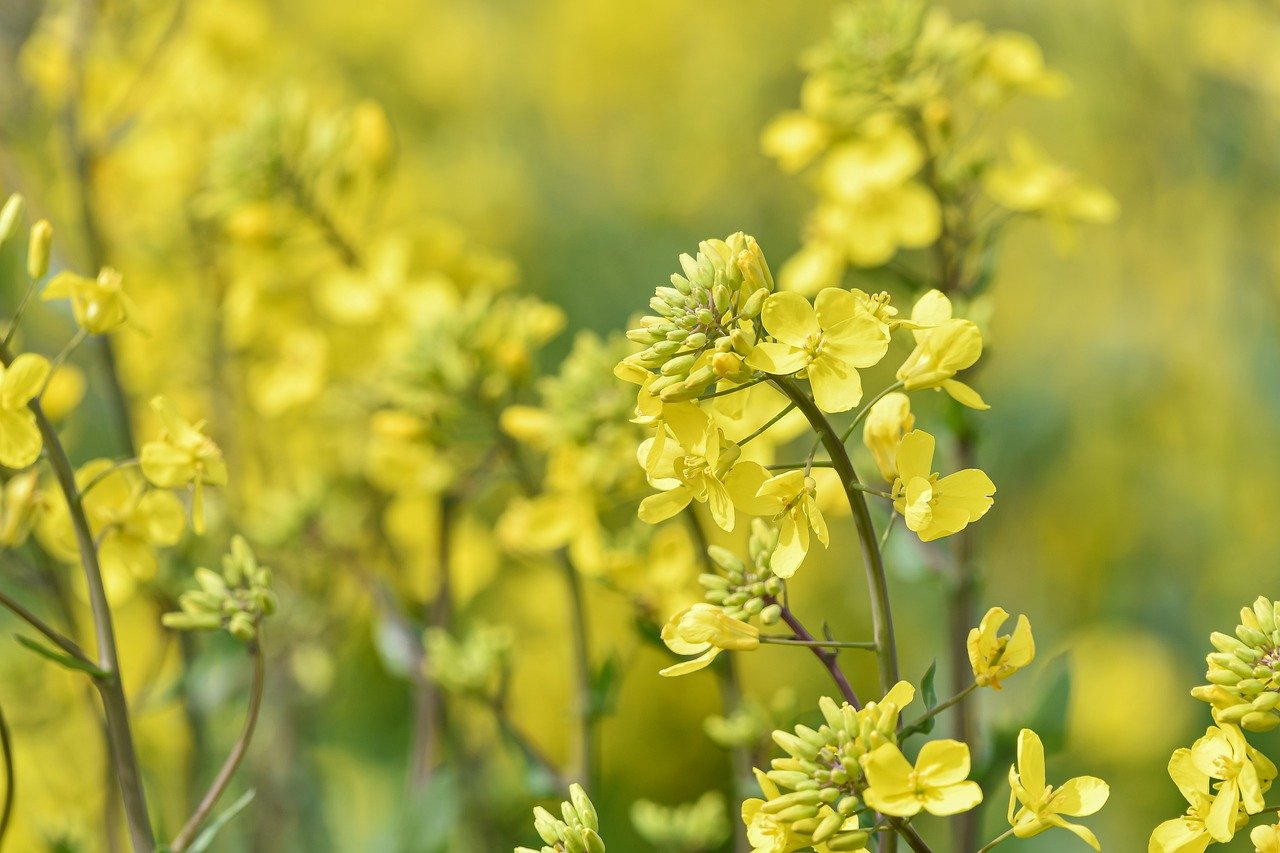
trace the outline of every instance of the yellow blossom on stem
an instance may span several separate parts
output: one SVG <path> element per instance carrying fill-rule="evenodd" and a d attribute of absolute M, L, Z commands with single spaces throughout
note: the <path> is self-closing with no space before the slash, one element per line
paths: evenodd
<path fill-rule="evenodd" d="M 900 392 L 892 392 L 879 400 L 871 407 L 864 424 L 863 437 L 864 443 L 871 452 L 884 479 L 892 484 L 897 478 L 897 453 L 904 434 L 913 430 L 915 422 L 908 395 Z"/>
<path fill-rule="evenodd" d="M 862 399 L 862 387 L 858 369 L 874 366 L 888 350 L 889 326 L 874 316 L 850 291 L 828 287 L 820 292 L 812 305 L 796 292 L 773 293 L 765 300 L 761 316 L 765 330 L 776 340 L 757 343 L 745 360 L 750 367 L 774 375 L 790 375 L 804 370 L 812 387 L 815 401 L 824 412 L 838 412 L 850 410 Z"/>
<path fill-rule="evenodd" d="M 1074 777 L 1056 789 L 1046 783 L 1043 742 L 1034 731 L 1025 728 L 1020 731 L 1017 744 L 1017 764 L 1010 769 L 1009 778 L 1011 789 L 1008 819 L 1017 838 L 1028 838 L 1039 834 L 1052 827 L 1059 827 L 1071 831 L 1097 851 L 1101 849 L 1097 838 L 1087 827 L 1065 821 L 1062 816 L 1076 817 L 1094 814 L 1106 803 L 1110 789 L 1103 780 L 1090 776 Z"/>
<path fill-rule="evenodd" d="M 766 803 L 782 796 L 778 786 L 758 769 L 752 768 L 765 799 L 749 798 L 742 802 L 741 815 L 747 831 L 747 839 L 751 847 L 751 853 L 792 853 L 810 846 L 810 838 L 794 829 L 792 822 L 782 820 L 778 814 L 763 809 Z"/>
<path fill-rule="evenodd" d="M 34 416 L 28 405 L 40 392 L 49 374 L 50 365 L 47 359 L 35 354 L 25 353 L 16 357 L 10 365 L 0 368 L 0 465 L 15 469 L 26 468 L 38 459 L 44 444 Z"/>
<path fill-rule="evenodd" d="M 1001 607 L 992 607 L 983 617 L 978 627 L 971 630 L 967 639 L 968 656 L 978 685 L 1001 689 L 1000 681 L 1031 663 L 1035 655 L 1035 645 L 1029 621 L 1025 615 L 1019 615 L 1013 634 L 1001 636 L 997 633 L 1010 615 Z"/>
<path fill-rule="evenodd" d="M 90 334 L 106 334 L 136 317 L 138 311 L 123 289 L 121 273 L 109 267 L 103 267 L 95 280 L 65 271 L 52 278 L 42 292 L 42 300 L 69 299 L 77 325 Z"/>
<path fill-rule="evenodd" d="M 152 400 L 152 407 L 162 420 L 163 430 L 159 439 L 145 444 L 142 449 L 140 460 L 143 473 L 151 483 L 162 488 L 179 488 L 188 485 L 194 485 L 192 523 L 194 531 L 202 534 L 204 527 L 204 510 L 203 489 L 205 485 L 221 486 L 227 483 L 227 470 L 220 448 L 203 432 L 203 422 L 193 424 L 182 418 L 173 402 L 166 397 L 158 396 Z"/>
<path fill-rule="evenodd" d="M 1189 804 L 1187 811 L 1180 817 L 1165 821 L 1154 830 L 1149 841 L 1148 853 L 1201 853 L 1215 841 L 1206 824 L 1214 801 L 1210 791 L 1210 777 L 1196 767 L 1189 749 L 1183 748 L 1174 752 L 1168 766 L 1169 774 Z M 1239 810 L 1231 819 L 1231 836 L 1247 823 L 1248 816 Z"/>
<path fill-rule="evenodd" d="M 900 817 L 910 817 L 924 810 L 936 816 L 946 816 L 968 811 L 982 801 L 983 795 L 980 786 L 967 778 L 970 770 L 970 753 L 966 744 L 953 740 L 935 740 L 924 744 L 913 767 L 894 743 L 885 743 L 861 758 L 861 763 L 869 786 L 862 796 L 867 806 L 884 814 Z"/>
<path fill-rule="evenodd" d="M 677 676 L 690 673 L 706 667 L 724 650 L 749 651 L 759 647 L 759 631 L 754 626 L 729 616 L 720 608 L 710 604 L 700 602 L 673 615 L 661 631 L 662 640 L 672 652 L 682 655 L 699 655 L 695 659 L 679 663 L 660 670 L 660 676 Z"/>
<path fill-rule="evenodd" d="M 754 462 L 742 462 L 735 467 L 725 482 L 737 507 L 754 515 L 772 518 L 778 526 L 778 542 L 770 557 L 770 566 L 775 575 L 784 578 L 792 577 L 808 553 L 811 529 L 825 548 L 829 543 L 828 527 L 817 502 L 815 480 L 800 470 L 792 470 L 770 477 L 766 469 Z"/>
<path fill-rule="evenodd" d="M 1104 224 L 1114 221 L 1120 210 L 1115 198 L 1105 190 L 1082 180 L 1075 173 L 1053 160 L 1025 135 L 1019 134 L 1011 138 L 1008 145 L 1008 161 L 990 169 L 985 177 L 984 184 L 987 194 L 1000 205 L 1016 212 L 1040 215 L 1048 221 L 1060 248 L 1069 249 L 1074 243 L 1073 224 L 1077 222 Z"/>
<path fill-rule="evenodd" d="M 657 524 L 674 516 L 695 500 L 707 504 L 716 523 L 722 530 L 731 531 L 735 524 L 735 510 L 725 480 L 740 454 L 738 446 L 725 438 L 722 430 L 694 407 L 695 418 L 670 422 L 677 442 L 664 441 L 656 458 L 651 450 L 658 439 L 647 439 L 638 447 L 638 459 L 647 470 L 651 484 L 662 490 L 643 499 L 638 510 L 639 519 L 650 524 Z"/>
<path fill-rule="evenodd" d="M 931 290 L 919 299 L 912 308 L 911 322 L 916 348 L 895 374 L 908 391 L 932 388 L 945 390 L 953 399 L 970 408 L 985 409 L 990 408 L 974 389 L 954 378 L 957 373 L 972 366 L 981 356 L 983 344 L 981 332 L 975 324 L 968 320 L 952 318 L 952 303 L 941 291 Z"/>
<path fill-rule="evenodd" d="M 1242 809 L 1248 814 L 1255 814 L 1264 808 L 1263 794 L 1269 787 L 1277 772 L 1275 765 L 1247 743 L 1240 727 L 1225 724 L 1208 728 L 1205 735 L 1196 741 L 1191 748 L 1191 759 L 1195 769 L 1218 781 L 1213 803 L 1205 820 L 1206 827 L 1212 837 L 1219 842 L 1228 841 L 1234 835 L 1237 812 Z"/>
<path fill-rule="evenodd" d="M 991 507 L 996 487 L 985 473 L 978 469 L 965 469 L 944 477 L 931 471 L 935 445 L 933 436 L 920 430 L 914 430 L 903 436 L 897 451 L 897 476 L 893 489 L 894 509 L 904 516 L 908 528 L 917 533 L 922 541 L 930 541 L 959 532 L 969 524 L 982 518 Z"/>

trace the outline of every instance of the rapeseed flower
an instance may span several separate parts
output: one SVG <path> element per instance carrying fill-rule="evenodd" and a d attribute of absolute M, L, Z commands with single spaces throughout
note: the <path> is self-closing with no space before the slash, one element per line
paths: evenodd
<path fill-rule="evenodd" d="M 1000 681 L 1031 663 L 1035 655 L 1034 639 L 1029 621 L 1025 615 L 1019 615 L 1013 634 L 999 637 L 998 632 L 1010 615 L 1001 607 L 992 607 L 983 617 L 978 627 L 971 629 L 967 639 L 968 656 L 978 685 L 1001 689 Z"/>
<path fill-rule="evenodd" d="M 759 631 L 754 626 L 729 616 L 720 607 L 700 602 L 673 615 L 664 626 L 661 632 L 662 640 L 672 652 L 683 655 L 699 655 L 695 659 L 681 662 L 661 670 L 660 676 L 677 676 L 690 673 L 706 667 L 724 650 L 748 651 L 759 647 Z"/>
<path fill-rule="evenodd" d="M 889 326 L 874 316 L 849 290 L 828 288 L 818 293 L 814 305 L 798 294 L 786 291 L 770 295 L 765 301 L 761 316 L 765 330 L 776 340 L 757 343 L 746 358 L 748 366 L 769 374 L 787 376 L 803 371 L 810 382 L 817 405 L 825 412 L 841 412 L 853 408 L 862 399 L 862 387 L 858 369 L 874 366 L 888 350 Z"/>
<path fill-rule="evenodd" d="M 913 768 L 896 744 L 885 743 L 860 759 L 868 785 L 862 796 L 867 806 L 884 814 L 900 817 L 911 817 L 923 810 L 938 816 L 948 816 L 967 811 L 982 801 L 983 795 L 978 783 L 968 780 L 970 758 L 968 745 L 954 740 L 935 740 L 927 743 L 922 747 Z"/>
<path fill-rule="evenodd" d="M 983 343 L 980 330 L 972 321 L 952 318 L 952 303 L 941 291 L 931 290 L 919 299 L 913 307 L 911 318 L 916 347 L 895 375 L 908 391 L 932 388 L 943 389 L 954 399 L 970 408 L 985 409 L 990 408 L 975 390 L 954 378 L 958 372 L 972 366 L 981 355 Z"/>
<path fill-rule="evenodd" d="M 1110 789 L 1103 780 L 1090 776 L 1075 777 L 1056 788 L 1046 784 L 1043 742 L 1034 731 L 1024 728 L 1019 733 L 1017 744 L 1017 764 L 1010 768 L 1009 779 L 1011 790 L 1008 820 L 1018 838 L 1030 838 L 1052 827 L 1059 827 L 1071 831 L 1096 850 L 1101 850 L 1097 838 L 1087 827 L 1065 821 L 1062 816 L 1075 817 L 1094 814 L 1106 803 Z"/>
<path fill-rule="evenodd" d="M 0 465 L 14 469 L 26 468 L 37 460 L 43 447 L 43 440 L 34 415 L 28 404 L 39 395 L 49 374 L 51 364 L 43 357 L 35 354 L 25 353 L 18 356 L 7 367 L 0 367 Z"/>
<path fill-rule="evenodd" d="M 931 471 L 935 445 L 933 436 L 920 430 L 913 430 L 902 437 L 897 453 L 897 475 L 892 492 L 895 510 L 904 516 L 908 528 L 917 533 L 922 541 L 930 541 L 959 532 L 969 524 L 982 518 L 991 507 L 996 487 L 985 473 L 978 469 L 965 469 L 944 477 Z"/>
<path fill-rule="evenodd" d="M 143 473 L 151 483 L 162 488 L 178 488 L 193 484 L 192 526 L 197 534 L 204 531 L 204 485 L 223 486 L 227 481 L 227 470 L 220 448 L 203 432 L 203 422 L 193 424 L 182 418 L 173 402 L 166 397 L 158 396 L 152 400 L 151 406 L 162 420 L 163 428 L 159 439 L 146 443 L 142 448 L 140 460 Z"/>

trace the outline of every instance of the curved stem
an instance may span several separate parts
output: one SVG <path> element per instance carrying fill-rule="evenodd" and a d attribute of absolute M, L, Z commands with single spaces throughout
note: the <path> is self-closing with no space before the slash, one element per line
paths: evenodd
<path fill-rule="evenodd" d="M 899 681 L 899 665 L 886 576 L 873 523 L 855 469 L 843 443 L 813 399 L 790 378 L 773 376 L 773 383 L 799 407 L 825 447 L 844 487 L 858 533 L 870 598 L 873 632 L 878 649 L 877 661 L 882 695 Z"/>
<path fill-rule="evenodd" d="M 190 844 L 230 783 L 246 754 L 253 737 L 259 716 L 265 684 L 265 661 L 260 642 L 255 641 L 251 647 L 254 663 L 248 710 L 242 731 L 222 767 L 196 809 L 170 845 L 172 853 L 182 853 Z"/>
<path fill-rule="evenodd" d="M 805 644 L 826 668 L 846 701 L 855 709 L 860 710 L 862 706 L 847 677 L 839 665 L 836 652 L 822 648 L 789 608 L 776 599 L 766 598 L 767 603 L 778 603 L 781 608 L 781 617 L 801 641 L 806 641 Z"/>
<path fill-rule="evenodd" d="M 872 398 L 857 414 L 841 436 L 842 443 L 847 442 L 858 426 L 866 417 L 874 405 L 889 394 L 899 390 L 905 386 L 903 381 L 899 380 L 885 388 Z"/>
<path fill-rule="evenodd" d="M 771 427 L 792 411 L 795 407 L 795 403 L 789 403 L 786 407 L 759 428 L 737 443 L 740 447 L 745 445 L 768 430 Z"/>
<path fill-rule="evenodd" d="M 75 534 L 92 614 L 97 648 L 97 666 L 105 674 L 94 679 L 104 707 L 106 728 L 122 796 L 130 839 L 136 853 L 152 853 L 155 845 L 132 732 L 129 709 L 122 682 L 113 621 L 91 529 L 80 500 L 73 467 L 54 427 L 42 410 L 38 401 L 33 399 L 28 405 L 36 420 L 49 462 L 68 507 L 68 513 Z M 7 368 L 14 358 L 7 347 L 0 346 L 0 359 Z"/>
<path fill-rule="evenodd" d="M 2 710 L 0 710 L 0 750 L 3 754 L 5 789 L 3 804 L 0 808 L 0 849 L 2 849 L 12 816 L 15 799 L 16 783 L 11 732 Z"/>

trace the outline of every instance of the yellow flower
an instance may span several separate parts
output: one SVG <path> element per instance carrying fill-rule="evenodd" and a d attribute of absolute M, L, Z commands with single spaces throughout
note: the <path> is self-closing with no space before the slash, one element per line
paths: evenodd
<path fill-rule="evenodd" d="M 699 655 L 695 659 L 682 662 L 660 670 L 661 676 L 677 676 L 690 673 L 706 667 L 724 650 L 749 651 L 759 647 L 759 631 L 754 626 L 728 616 L 717 606 L 700 602 L 672 616 L 661 631 L 662 640 L 672 652 L 683 655 Z"/>
<path fill-rule="evenodd" d="M 20 547 L 27 539 L 36 520 L 44 501 L 39 485 L 39 473 L 34 469 L 16 475 L 7 481 L 0 492 L 0 545 L 12 548 Z"/>
<path fill-rule="evenodd" d="M 967 639 L 968 656 L 977 682 L 980 686 L 990 686 L 996 689 L 1001 689 L 1000 681 L 1031 663 L 1035 655 L 1035 645 L 1029 621 L 1025 615 L 1019 615 L 1012 635 L 999 636 L 998 631 L 1010 615 L 1002 608 L 993 606 L 983 617 L 978 627 L 971 629 Z"/>
<path fill-rule="evenodd" d="M 765 798 L 748 798 L 742 804 L 741 816 L 747 829 L 747 839 L 751 847 L 751 853 L 790 853 L 809 847 L 809 837 L 795 831 L 791 823 L 781 820 L 777 814 L 761 810 L 765 803 L 778 798 L 781 794 L 776 784 L 758 769 L 752 768 Z"/>
<path fill-rule="evenodd" d="M 724 481 L 740 454 L 738 446 L 724 438 L 723 431 L 694 405 L 680 410 L 680 417 L 667 417 L 666 423 L 677 441 L 667 441 L 664 430 L 660 428 L 658 437 L 647 439 L 638 447 L 638 460 L 646 468 L 651 484 L 662 490 L 644 499 L 639 506 L 638 517 L 646 523 L 657 524 L 676 515 L 694 500 L 707 503 L 714 520 L 723 530 L 731 531 L 735 523 L 734 505 Z M 655 446 L 661 449 L 656 455 L 653 451 Z"/>
<path fill-rule="evenodd" d="M 1069 82 L 1063 74 L 1045 68 L 1042 49 L 1032 38 L 1020 32 L 1006 31 L 993 34 L 988 41 L 979 74 L 979 82 L 988 84 L 991 88 L 990 97 L 997 98 L 1020 92 L 1046 97 L 1054 97 L 1063 94 L 1069 86 Z"/>
<path fill-rule="evenodd" d="M 1056 789 L 1046 784 L 1043 742 L 1034 731 L 1025 728 L 1020 731 L 1017 744 L 1017 765 L 1010 769 L 1009 779 L 1011 790 L 1008 819 L 1018 838 L 1030 838 L 1052 827 L 1060 827 L 1071 831 L 1096 850 L 1100 850 L 1099 841 L 1087 827 L 1064 821 L 1063 815 L 1074 817 L 1092 815 L 1102 808 L 1109 795 L 1109 788 L 1103 780 L 1090 776 L 1074 777 Z"/>
<path fill-rule="evenodd" d="M 28 405 L 40 392 L 49 374 L 50 363 L 40 355 L 25 353 L 16 357 L 8 367 L 0 367 L 0 465 L 15 469 L 26 468 L 38 459 L 44 444 L 34 416 Z"/>
<path fill-rule="evenodd" d="M 1195 768 L 1212 779 L 1221 780 L 1217 785 L 1213 803 L 1205 820 L 1206 829 L 1216 841 L 1225 842 L 1234 837 L 1236 813 L 1242 808 L 1248 814 L 1255 814 L 1264 808 L 1263 795 L 1276 776 L 1276 767 L 1263 755 L 1248 745 L 1240 728 L 1225 724 L 1208 728 L 1205 735 L 1196 741 L 1191 748 L 1191 759 Z"/>
<path fill-rule="evenodd" d="M 1189 804 L 1187 811 L 1181 817 L 1162 822 L 1153 832 L 1149 841 L 1149 853 L 1202 853 L 1215 840 L 1205 825 L 1214 801 L 1210 793 L 1210 780 L 1208 776 L 1196 768 L 1189 749 L 1184 748 L 1175 751 L 1168 765 L 1169 774 Z M 1233 834 L 1247 823 L 1248 816 L 1238 811 L 1232 822 Z"/>
<path fill-rule="evenodd" d="M 946 816 L 968 811 L 982 801 L 982 792 L 977 783 L 967 779 L 970 768 L 969 746 L 954 740 L 935 740 L 924 744 L 913 767 L 895 744 L 885 743 L 861 758 L 861 762 L 869 786 L 862 796 L 867 806 L 884 814 L 900 817 L 910 817 L 924 810 L 936 816 Z"/>
<path fill-rule="evenodd" d="M 159 396 L 152 400 L 152 407 L 162 420 L 163 430 L 158 440 L 146 443 L 142 448 L 140 460 L 143 473 L 151 483 L 162 488 L 179 488 L 190 484 L 194 486 L 192 524 L 196 533 L 202 533 L 204 528 L 204 512 L 203 489 L 205 484 L 217 486 L 226 485 L 227 472 L 220 448 L 203 432 L 203 422 L 192 424 L 181 417 L 172 401 L 165 397 Z"/>
<path fill-rule="evenodd" d="M 136 582 L 154 579 L 159 567 L 154 548 L 174 545 L 180 540 L 185 524 L 182 504 L 171 492 L 149 490 L 135 472 L 117 467 L 110 459 L 96 459 L 82 465 L 76 472 L 76 483 L 83 496 L 81 502 L 92 533 L 99 543 L 98 552 L 109 594 L 114 601 L 124 600 L 134 589 Z M 68 562 L 79 561 L 78 545 L 65 500 L 55 499 L 41 523 L 41 542 L 58 558 Z"/>
<path fill-rule="evenodd" d="M 973 365 L 981 355 L 983 343 L 980 329 L 971 321 L 952 318 L 952 302 L 936 288 L 923 295 L 913 306 L 911 321 L 916 348 L 895 374 L 907 390 L 939 388 L 964 405 L 976 409 L 990 408 L 975 390 L 954 378 L 956 373 Z"/>
<path fill-rule="evenodd" d="M 1008 145 L 1008 163 L 991 167 L 984 179 L 984 186 L 987 193 L 995 202 L 1013 211 L 1043 216 L 1051 226 L 1060 248 L 1069 249 L 1074 242 L 1073 222 L 1104 224 L 1114 221 L 1119 212 L 1118 203 L 1112 195 L 1100 187 L 1084 182 L 1075 173 L 1051 159 L 1025 135 L 1017 134 L 1010 139 Z"/>
<path fill-rule="evenodd" d="M 828 144 L 831 130 L 825 123 L 800 111 L 785 111 L 770 121 L 763 131 L 761 143 L 762 152 L 776 160 L 783 171 L 791 173 L 799 171 L 812 162 Z"/>
<path fill-rule="evenodd" d="M 1255 853 L 1280 853 L 1280 825 L 1268 825 L 1253 828 L 1250 838 L 1255 847 Z"/>
<path fill-rule="evenodd" d="M 997 491 L 989 477 L 979 469 L 965 469 L 944 477 L 931 471 L 935 442 L 933 436 L 920 430 L 913 430 L 902 437 L 897 453 L 897 476 L 893 489 L 894 507 L 905 519 L 908 528 L 916 532 L 922 541 L 930 541 L 956 533 L 983 517 L 993 504 L 992 495 Z"/>
<path fill-rule="evenodd" d="M 42 294 L 42 300 L 67 299 L 71 301 L 73 315 L 79 327 L 92 334 L 105 334 L 136 317 L 138 311 L 123 290 L 121 273 L 109 267 L 103 267 L 95 280 L 68 272 L 57 273 L 49 282 Z"/>
<path fill-rule="evenodd" d="M 747 365 L 773 375 L 791 375 L 803 370 L 810 382 L 817 405 L 825 412 L 844 412 L 857 405 L 862 396 L 861 379 L 856 369 L 871 367 L 883 357 L 889 346 L 889 327 L 869 312 L 850 291 L 829 287 L 819 293 L 813 305 L 795 292 L 774 293 L 765 300 L 761 317 L 765 329 L 777 341 L 756 343 L 747 357 Z"/>
<path fill-rule="evenodd" d="M 825 548 L 829 542 L 827 525 L 816 500 L 816 482 L 801 470 L 794 470 L 770 477 L 766 469 L 754 462 L 743 462 L 736 465 L 725 482 L 736 505 L 754 515 L 772 518 L 778 525 L 778 542 L 770 557 L 770 568 L 781 578 L 791 578 L 804 559 L 809 549 L 809 531 L 813 531 Z"/>
<path fill-rule="evenodd" d="M 871 452 L 884 479 L 892 484 L 897 478 L 897 454 L 903 435 L 913 430 L 915 419 L 911 411 L 910 400 L 906 394 L 894 392 L 884 396 L 873 405 L 867 415 L 863 432 L 864 443 Z"/>

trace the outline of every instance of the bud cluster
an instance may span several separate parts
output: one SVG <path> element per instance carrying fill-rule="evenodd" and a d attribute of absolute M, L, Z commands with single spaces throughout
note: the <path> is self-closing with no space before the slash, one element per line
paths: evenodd
<path fill-rule="evenodd" d="M 1280 604 L 1259 596 L 1252 606 L 1241 609 L 1241 622 L 1232 636 L 1217 631 L 1209 637 L 1216 650 L 1207 656 L 1207 684 L 1194 688 L 1191 695 L 1212 705 L 1215 719 L 1220 723 L 1237 724 L 1250 731 L 1264 732 L 1280 727 Z"/>
<path fill-rule="evenodd" d="M 276 597 L 271 590 L 272 578 L 270 569 L 260 566 L 248 543 L 240 535 L 232 538 L 230 553 L 223 557 L 221 574 L 203 567 L 197 568 L 194 575 L 201 589 L 184 592 L 179 598 L 180 612 L 164 614 L 162 621 L 165 626 L 177 630 L 226 630 L 241 642 L 250 643 L 256 641 L 261 621 L 275 611 L 277 604 Z"/>
<path fill-rule="evenodd" d="M 871 702 L 859 711 L 847 703 L 839 705 L 828 696 L 818 702 L 825 721 L 817 730 L 800 724 L 792 733 L 777 730 L 773 734 L 774 742 L 789 755 L 785 758 L 774 759 L 766 776 L 780 788 L 791 791 L 765 803 L 761 808 L 792 827 L 793 831 L 812 837 L 814 844 L 826 843 L 831 850 L 857 850 L 866 844 L 867 831 L 849 826 L 849 819 L 868 811 L 859 796 L 865 784 L 861 762 L 862 757 L 883 744 L 897 742 L 897 724 L 901 705 L 911 701 L 914 691 L 903 681 L 879 703 Z"/>
<path fill-rule="evenodd" d="M 429 629 L 424 639 L 426 655 L 424 665 L 427 675 L 450 692 L 491 698 L 502 682 L 508 665 L 512 641 L 511 631 L 505 626 L 496 626 L 480 622 L 473 625 L 463 639 L 456 639 L 442 628 Z"/>
<path fill-rule="evenodd" d="M 739 557 L 723 547 L 713 545 L 708 548 L 708 556 L 720 573 L 704 573 L 699 576 L 699 582 L 705 589 L 705 600 L 722 608 L 728 616 L 745 621 L 758 614 L 765 625 L 775 624 L 781 616 L 781 606 L 774 600 L 783 590 L 783 581 L 774 574 L 770 567 L 770 559 L 778 540 L 778 530 L 761 518 L 752 520 L 751 536 L 749 542 L 750 566 L 744 563 Z"/>
<path fill-rule="evenodd" d="M 546 845 L 539 850 L 523 847 L 515 847 L 515 853 L 605 853 L 606 848 L 599 834 L 598 816 L 593 805 L 582 787 L 576 783 L 570 786 L 570 800 L 561 804 L 561 818 L 557 818 L 543 807 L 534 808 L 534 827 Z"/>
<path fill-rule="evenodd" d="M 646 800 L 634 802 L 631 812 L 632 824 L 643 839 L 660 850 L 681 851 L 700 851 L 716 849 L 728 836 L 730 829 L 723 796 L 718 792 L 713 791 L 705 794 L 695 802 L 674 806 L 665 806 Z"/>
<path fill-rule="evenodd" d="M 751 321 L 760 314 L 765 297 L 774 289 L 773 278 L 760 248 L 752 237 L 736 232 L 725 241 L 711 240 L 700 243 L 696 258 L 684 253 L 680 258 L 684 274 L 672 274 L 670 287 L 659 287 L 649 304 L 655 315 L 641 317 L 640 327 L 627 332 L 629 339 L 647 347 L 631 358 L 637 365 L 660 374 L 648 389 L 668 403 L 695 398 L 720 378 L 743 381 L 752 375 L 742 362 L 754 344 L 754 329 Z"/>

